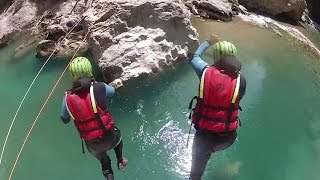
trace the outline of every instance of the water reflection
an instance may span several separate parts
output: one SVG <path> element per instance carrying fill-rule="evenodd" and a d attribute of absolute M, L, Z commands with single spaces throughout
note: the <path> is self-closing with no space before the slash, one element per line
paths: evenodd
<path fill-rule="evenodd" d="M 179 126 L 179 122 L 171 120 L 170 120 L 158 131 L 157 135 L 164 145 L 164 148 L 170 156 L 170 163 L 173 164 L 168 167 L 172 167 L 168 170 L 178 173 L 183 177 L 187 177 L 189 174 L 191 167 L 191 161 L 192 143 L 194 135 L 190 135 L 190 138 L 188 148 L 187 146 L 188 132 L 183 131 Z"/>

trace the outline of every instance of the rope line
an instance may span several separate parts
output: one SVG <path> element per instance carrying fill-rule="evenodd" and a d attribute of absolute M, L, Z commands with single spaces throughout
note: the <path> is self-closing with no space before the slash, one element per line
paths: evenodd
<path fill-rule="evenodd" d="M 7 142 L 9 137 L 14 123 L 19 112 L 21 107 L 35 82 L 42 71 L 50 59 L 54 54 L 56 52 L 57 48 L 55 48 L 53 52 L 50 55 L 42 66 L 37 74 L 33 80 L 28 88 L 28 89 L 25 94 L 21 101 L 15 114 L 12 120 L 8 131 L 6 136 L 2 150 L 0 157 L 0 164 L 1 166 L 2 162 L 3 157 L 6 147 Z M 75 24 L 65 36 L 57 45 L 56 47 L 60 46 L 62 44 L 63 40 L 67 38 L 78 24 L 85 18 L 83 17 L 82 19 Z"/>
<path fill-rule="evenodd" d="M 8 180 L 11 180 L 12 177 L 17 163 L 25 146 L 32 131 L 40 116 L 40 115 L 44 109 L 52 95 L 63 76 L 67 70 L 71 62 L 77 54 L 81 47 L 81 44 L 80 44 L 73 55 L 69 62 L 54 85 L 41 108 L 33 122 L 33 123 L 29 130 L 21 147 L 15 161 L 10 173 Z M 87 37 L 91 30 L 91 28 L 89 28 L 88 31 L 82 41 L 83 42 L 85 41 Z"/>

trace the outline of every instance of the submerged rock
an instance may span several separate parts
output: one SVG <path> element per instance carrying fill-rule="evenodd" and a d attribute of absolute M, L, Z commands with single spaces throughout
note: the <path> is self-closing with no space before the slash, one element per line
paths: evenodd
<path fill-rule="evenodd" d="M 188 58 L 188 54 L 192 54 L 198 46 L 197 38 L 198 36 L 190 21 L 191 14 L 181 0 L 144 0 L 140 1 L 118 0 L 107 1 L 103 0 L 97 0 L 92 4 L 92 8 L 84 15 L 88 17 L 85 20 L 87 27 L 95 23 L 89 39 L 89 46 L 102 71 L 106 81 L 110 82 L 116 79 L 124 82 L 132 78 L 147 74 L 153 74 L 160 71 L 166 67 L 170 66 L 176 61 Z"/>

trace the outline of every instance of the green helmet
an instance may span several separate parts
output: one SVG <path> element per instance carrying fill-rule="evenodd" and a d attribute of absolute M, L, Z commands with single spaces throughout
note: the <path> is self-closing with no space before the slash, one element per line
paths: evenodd
<path fill-rule="evenodd" d="M 93 76 L 92 70 L 92 66 L 90 62 L 87 58 L 83 57 L 78 57 L 74 59 L 73 59 L 71 63 L 70 62 L 69 70 L 71 74 L 71 76 L 75 79 L 84 78 L 88 78 Z"/>
<path fill-rule="evenodd" d="M 218 62 L 222 57 L 227 56 L 235 56 L 237 55 L 237 51 L 235 45 L 229 42 L 225 41 L 221 41 L 214 44 L 213 51 L 214 63 Z"/>

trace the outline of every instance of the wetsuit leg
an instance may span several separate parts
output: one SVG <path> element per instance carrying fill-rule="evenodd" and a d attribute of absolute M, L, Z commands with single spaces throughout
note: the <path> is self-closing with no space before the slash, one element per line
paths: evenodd
<path fill-rule="evenodd" d="M 105 176 L 107 180 L 113 180 L 113 171 L 111 165 L 111 160 L 109 156 L 108 156 L 106 152 L 101 152 L 103 153 L 96 154 L 94 155 L 100 162 L 102 168 L 102 172 L 104 176 Z"/>
<path fill-rule="evenodd" d="M 101 139 L 97 140 L 95 141 L 97 142 L 86 142 L 86 145 L 88 150 L 100 163 L 102 168 L 102 172 L 104 176 L 105 176 L 107 180 L 113 180 L 113 171 L 111 165 L 111 160 L 107 153 L 106 148 L 104 145 L 103 140 L 99 140 Z"/>
<path fill-rule="evenodd" d="M 115 151 L 118 161 L 122 159 L 122 149 L 123 145 L 121 139 L 120 131 L 115 127 L 114 128 L 106 137 L 87 141 L 85 141 L 88 151 L 99 160 L 102 167 L 102 171 L 107 180 L 113 180 L 113 172 L 111 166 L 111 161 L 107 153 L 107 151 L 112 149 L 113 147 Z"/>
<path fill-rule="evenodd" d="M 119 169 L 119 164 L 123 162 L 123 141 L 121 140 L 115 148 L 114 146 L 114 149 L 117 159 L 118 162 L 117 163 Z M 121 133 L 120 130 L 116 127 L 114 127 L 115 133 L 120 137 L 121 137 Z"/>
<path fill-rule="evenodd" d="M 214 134 L 206 133 L 199 131 L 197 131 L 193 142 L 192 153 L 192 165 L 191 169 L 190 180 L 201 180 L 201 178 L 205 170 L 206 166 L 207 163 L 212 153 L 223 150 L 231 146 L 234 142 L 237 136 L 237 133 L 235 132 L 224 135 L 223 136 Z"/>
<path fill-rule="evenodd" d="M 226 138 L 222 141 L 215 142 L 212 147 L 212 151 L 213 153 L 215 152 L 224 150 L 231 146 L 235 141 L 237 136 L 236 134 L 234 135 L 232 135 Z"/>
<path fill-rule="evenodd" d="M 105 176 L 107 180 L 111 180 L 115 179 L 113 177 L 113 171 L 111 165 L 111 161 L 108 155 L 107 156 L 107 153 L 105 157 L 107 158 L 104 158 L 100 161 L 102 169 L 102 172 L 104 176 Z"/>
<path fill-rule="evenodd" d="M 118 162 L 121 162 L 123 159 L 123 155 L 122 151 L 123 147 L 123 144 L 122 139 L 121 141 L 114 149 Z"/>
<path fill-rule="evenodd" d="M 210 157 L 212 152 L 211 149 L 212 146 L 211 146 L 210 142 L 206 141 L 205 136 L 204 136 L 200 133 L 197 131 L 194 138 L 193 142 L 192 151 L 192 164 L 190 176 L 189 180 L 201 180 L 201 178 L 205 170 L 206 166 L 207 163 Z"/>

